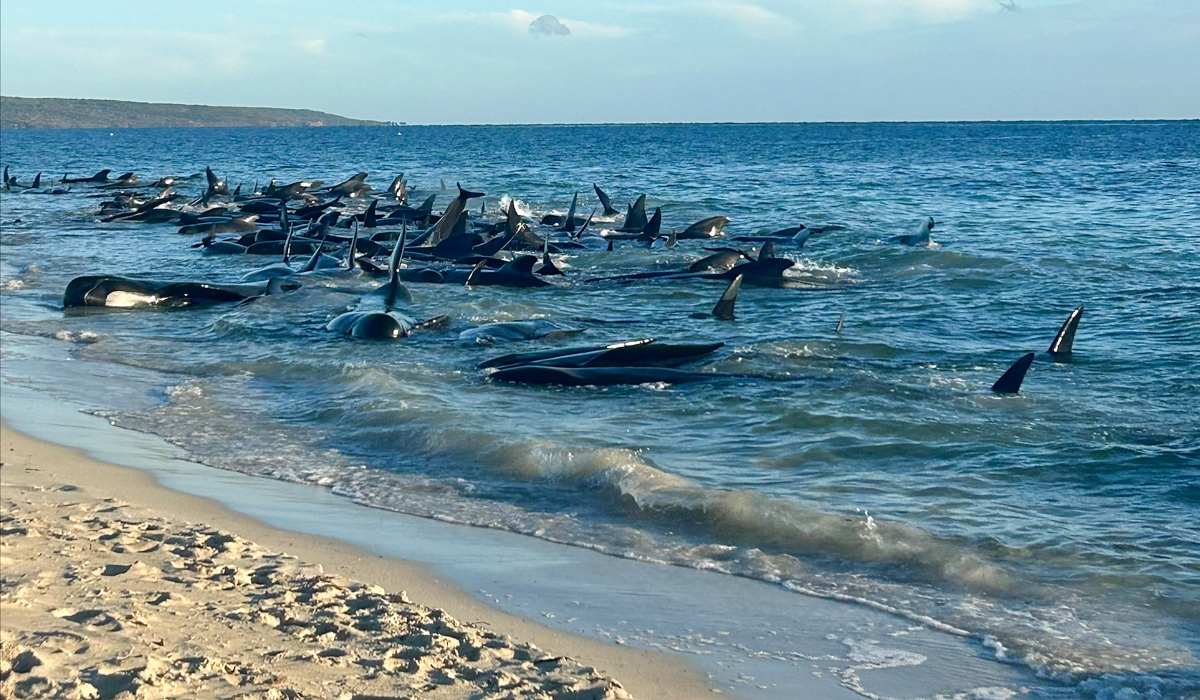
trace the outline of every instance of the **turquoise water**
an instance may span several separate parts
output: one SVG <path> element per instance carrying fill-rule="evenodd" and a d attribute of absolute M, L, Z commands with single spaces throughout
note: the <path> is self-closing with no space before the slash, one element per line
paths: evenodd
<path fill-rule="evenodd" d="M 589 284 L 585 278 L 696 260 L 705 244 L 686 240 L 674 249 L 574 250 L 560 260 L 567 277 L 541 290 L 412 284 L 415 317 L 450 314 L 453 325 L 390 344 L 352 342 L 325 332 L 324 324 L 377 282 L 327 281 L 239 308 L 64 314 L 58 306 L 69 279 L 88 272 L 232 280 L 268 260 L 199 255 L 172 225 L 98 224 L 98 202 L 82 187 L 61 195 L 2 194 L 3 331 L 58 338 L 99 375 L 136 370 L 138 386 L 88 398 L 121 425 L 156 432 L 214 466 L 325 485 L 364 503 L 437 518 L 507 529 L 629 557 L 716 570 L 770 581 L 799 592 L 861 600 L 927 623 L 976 635 L 984 652 L 1030 666 L 1080 697 L 1186 697 L 1198 690 L 1200 636 L 1200 317 L 1200 123 L 1161 123 L 420 127 L 365 129 L 3 132 L 1 159 L 18 175 L 136 171 L 146 179 L 213 168 L 236 184 L 314 177 L 333 182 L 365 169 L 377 190 L 404 170 L 418 199 L 453 181 L 487 193 L 487 219 L 512 197 L 531 220 L 564 209 L 578 190 L 585 216 L 595 204 L 591 182 L 604 186 L 620 209 L 644 191 L 669 230 L 717 213 L 730 216 L 729 236 L 805 223 L 833 225 L 802 248 L 780 248 L 796 261 L 789 289 L 743 288 L 734 323 L 704 317 L 724 287 L 714 280 Z M 674 386 L 554 389 L 492 384 L 473 365 L 502 352 L 641 337 L 728 343 L 707 368 L 766 377 Z M 1024 351 L 1043 351 L 1072 307 L 1086 305 L 1072 364 L 1036 361 L 1019 397 L 992 396 L 987 387 Z M 484 322 L 545 317 L 586 329 L 577 339 L 486 346 L 459 341 L 459 332 Z M 938 221 L 929 250 L 888 244 L 929 215 Z"/>

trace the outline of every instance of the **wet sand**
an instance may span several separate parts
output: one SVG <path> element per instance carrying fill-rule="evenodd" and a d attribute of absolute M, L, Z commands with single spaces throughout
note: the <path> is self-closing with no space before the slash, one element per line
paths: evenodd
<path fill-rule="evenodd" d="M 144 472 L 95 461 L 72 450 L 33 439 L 4 425 L 2 440 L 3 559 L 1 695 L 110 697 L 129 690 L 137 697 L 622 698 L 689 698 L 711 693 L 705 675 L 675 657 L 576 637 L 488 607 L 419 566 L 365 552 L 338 541 L 276 529 L 206 499 L 165 489 Z"/>

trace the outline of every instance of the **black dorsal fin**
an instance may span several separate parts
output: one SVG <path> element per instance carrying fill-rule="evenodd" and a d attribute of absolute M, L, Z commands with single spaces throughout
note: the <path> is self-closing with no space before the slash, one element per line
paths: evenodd
<path fill-rule="evenodd" d="M 720 320 L 735 320 L 734 309 L 738 293 L 743 279 L 743 275 L 738 274 L 729 285 L 712 311 L 712 315 L 716 317 Z"/>
<path fill-rule="evenodd" d="M 1074 310 L 1060 328 L 1049 348 L 1048 353 L 1058 358 L 1068 359 L 1072 352 L 1073 344 L 1078 326 L 1084 312 L 1084 306 L 1080 305 Z"/>
<path fill-rule="evenodd" d="M 775 249 L 775 243 L 772 241 L 768 241 L 763 244 L 760 250 L 758 257 L 758 260 L 766 260 L 775 257 L 774 253 Z"/>
<path fill-rule="evenodd" d="M 661 208 L 656 208 L 654 213 L 643 228 L 641 238 L 645 240 L 653 241 L 658 237 L 661 231 L 662 217 Z"/>
<path fill-rule="evenodd" d="M 286 265 L 289 261 L 291 244 L 293 233 L 293 229 L 288 220 L 288 211 L 285 204 L 281 208 L 281 225 L 285 235 L 285 239 L 282 262 Z"/>
<path fill-rule="evenodd" d="M 1035 357 L 1035 353 L 1027 353 L 1015 362 L 995 383 L 992 387 L 992 391 L 999 393 L 1014 394 L 1018 393 L 1027 372 Z"/>
<path fill-rule="evenodd" d="M 368 206 L 364 216 L 363 224 L 364 228 L 376 228 L 378 219 L 376 211 L 378 203 L 378 199 L 373 199 Z"/>
<path fill-rule="evenodd" d="M 358 221 L 355 217 L 353 220 L 353 235 L 349 246 L 347 259 L 346 262 L 346 270 L 352 270 L 355 268 L 355 259 L 357 252 L 357 246 L 359 234 L 359 226 Z"/>
<path fill-rule="evenodd" d="M 567 214 L 566 219 L 562 227 L 562 230 L 568 232 L 573 232 L 575 229 L 575 217 L 578 200 L 578 192 L 574 193 L 572 201 Z"/>
<path fill-rule="evenodd" d="M 310 272 L 317 269 L 318 262 L 323 253 L 321 252 L 328 235 L 328 227 L 324 227 L 321 238 L 316 245 L 312 254 L 300 272 Z"/>
<path fill-rule="evenodd" d="M 399 268 L 404 255 L 407 239 L 407 226 L 405 221 L 402 225 L 402 232 L 400 240 L 396 243 L 389 260 L 389 279 L 394 284 L 399 283 Z"/>

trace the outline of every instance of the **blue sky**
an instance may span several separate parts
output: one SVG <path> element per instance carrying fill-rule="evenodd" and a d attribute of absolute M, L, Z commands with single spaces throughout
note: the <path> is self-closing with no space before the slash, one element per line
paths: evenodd
<path fill-rule="evenodd" d="M 290 2 L 262 0 L 143 4 L 6 0 L 0 6 L 0 89 L 5 95 L 102 98 L 211 104 L 313 108 L 355 117 L 423 123 L 561 123 L 598 122 L 1200 118 L 1200 0 L 700 0 L 446 2 Z M 559 22 L 546 22 L 530 25 L 547 13 Z"/>

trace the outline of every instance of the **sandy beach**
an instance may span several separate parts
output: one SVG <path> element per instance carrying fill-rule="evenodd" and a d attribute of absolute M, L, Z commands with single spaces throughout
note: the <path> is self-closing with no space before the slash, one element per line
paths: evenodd
<path fill-rule="evenodd" d="M 711 692 L 701 673 L 668 656 L 577 638 L 486 607 L 417 566 L 374 556 L 340 543 L 272 528 L 206 500 L 160 488 L 145 473 L 96 461 L 68 449 L 40 441 L 3 426 L 3 493 L 2 694 L 9 697 L 468 698 L 688 698 Z"/>

